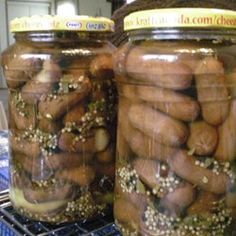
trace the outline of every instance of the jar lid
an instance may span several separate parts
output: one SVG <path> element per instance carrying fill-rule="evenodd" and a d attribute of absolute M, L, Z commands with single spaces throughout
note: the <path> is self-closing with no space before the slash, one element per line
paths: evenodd
<path fill-rule="evenodd" d="M 114 32 L 114 22 L 108 18 L 100 17 L 78 16 L 79 15 L 73 16 L 68 16 L 68 17 L 56 15 L 55 16 L 47 15 L 35 15 L 30 17 L 26 17 L 16 18 L 10 22 L 10 32 L 18 32 L 41 31 L 76 31 L 99 32 Z"/>
<path fill-rule="evenodd" d="M 132 13 L 125 17 L 124 22 L 124 30 L 127 31 L 139 29 L 156 28 L 172 28 L 176 27 L 183 28 L 236 28 L 236 11 L 218 9 L 202 8 L 167 8 L 165 9 L 159 9 L 140 11 Z"/>

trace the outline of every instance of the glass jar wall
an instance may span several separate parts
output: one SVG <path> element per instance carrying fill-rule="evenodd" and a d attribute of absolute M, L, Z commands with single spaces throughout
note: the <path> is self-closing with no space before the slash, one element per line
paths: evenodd
<path fill-rule="evenodd" d="M 9 122 L 10 166 L 11 179 L 10 188 L 10 197 L 14 207 L 22 214 L 36 220 L 54 222 L 61 222 L 90 219 L 99 214 L 104 214 L 111 210 L 115 169 L 114 164 L 116 134 L 116 91 L 111 56 L 115 48 L 106 39 L 113 24 L 109 19 L 76 17 L 71 19 L 52 17 L 51 18 L 37 17 L 39 28 L 33 30 L 35 17 L 18 19 L 12 22 L 12 26 L 15 33 L 16 43 L 7 49 L 2 55 L 2 64 L 9 91 Z M 43 31 L 45 23 L 55 22 L 52 30 Z M 58 30 L 58 26 L 62 21 L 66 24 L 63 29 Z M 86 27 L 90 26 L 91 30 L 82 28 L 86 22 Z M 72 26 L 76 27 L 76 23 L 79 28 L 70 30 Z M 23 29 L 24 24 L 28 26 L 27 30 Z"/>
<path fill-rule="evenodd" d="M 226 25 L 222 24 L 221 28 L 207 25 L 202 27 L 188 27 L 183 23 L 173 21 L 173 14 L 180 13 L 177 9 L 166 10 L 146 11 L 132 14 L 125 19 L 125 24 L 129 34 L 130 41 L 118 50 L 114 58 L 116 76 L 118 84 L 119 98 L 117 159 L 116 178 L 116 193 L 114 211 L 116 222 L 123 235 L 173 236 L 188 235 L 214 236 L 233 235 L 233 227 L 235 223 L 236 191 L 235 179 L 236 175 L 236 101 L 235 97 L 236 75 L 236 32 L 232 29 L 225 30 Z M 181 9 L 181 14 L 189 14 L 193 16 L 201 16 L 205 14 L 211 19 L 210 10 Z M 213 10 L 214 14 L 219 18 L 231 15 L 234 22 L 236 21 L 236 12 Z M 163 12 L 167 20 L 172 19 L 172 24 L 177 28 L 169 28 L 158 21 L 159 17 L 163 17 Z"/>

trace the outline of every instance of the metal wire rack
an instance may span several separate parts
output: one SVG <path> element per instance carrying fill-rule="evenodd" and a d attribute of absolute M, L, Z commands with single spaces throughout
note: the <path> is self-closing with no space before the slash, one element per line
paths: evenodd
<path fill-rule="evenodd" d="M 11 204 L 9 200 L 7 191 L 0 194 L 0 236 L 17 236 L 21 235 L 28 236 L 73 236 L 81 235 L 86 236 L 119 236 L 121 235 L 113 222 L 112 215 L 97 218 L 92 221 L 84 222 L 78 222 L 67 224 L 63 224 L 53 225 L 48 223 L 42 222 L 33 221 L 29 219 L 18 214 L 14 209 Z"/>

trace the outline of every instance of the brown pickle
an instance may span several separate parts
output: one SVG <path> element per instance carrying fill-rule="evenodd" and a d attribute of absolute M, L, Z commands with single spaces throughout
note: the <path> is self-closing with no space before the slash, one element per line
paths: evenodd
<path fill-rule="evenodd" d="M 114 211 L 115 220 L 123 235 L 168 236 L 229 236 L 234 235 L 236 196 L 236 101 L 235 92 L 236 48 L 236 33 L 234 29 L 224 30 L 227 25 L 224 21 L 218 30 L 212 25 L 195 25 L 183 29 L 184 23 L 174 21 L 178 14 L 189 15 L 189 20 L 194 16 L 203 20 L 203 16 L 214 17 L 205 9 L 174 9 L 156 10 L 133 13 L 125 19 L 125 25 L 130 41 L 118 49 L 114 56 L 114 63 L 119 95 L 119 99 L 116 180 Z M 213 10 L 216 18 L 226 17 L 231 13 L 232 21 L 236 22 L 236 12 Z M 166 27 L 169 18 L 173 24 L 171 29 Z"/>
<path fill-rule="evenodd" d="M 11 179 L 10 186 L 10 198 L 16 210 L 30 219 L 57 223 L 91 219 L 99 215 L 110 214 L 112 207 L 115 168 L 114 164 L 116 139 L 116 108 L 117 96 L 112 63 L 112 54 L 116 48 L 106 40 L 114 25 L 111 20 L 100 18 L 86 18 L 78 16 L 70 18 L 50 17 L 35 17 L 15 19 L 11 25 L 16 41 L 13 45 L 2 54 L 2 65 L 9 92 L 9 107 L 11 124 L 9 128 L 10 166 Z M 32 29 L 35 19 L 41 22 L 36 30 Z M 28 23 L 26 31 L 21 32 L 25 19 Z M 43 29 L 53 22 L 52 30 Z M 62 25 L 64 21 L 64 28 L 57 29 L 57 23 Z M 106 173 L 108 164 L 110 168 L 110 173 Z M 71 26 L 78 26 L 77 30 Z"/>

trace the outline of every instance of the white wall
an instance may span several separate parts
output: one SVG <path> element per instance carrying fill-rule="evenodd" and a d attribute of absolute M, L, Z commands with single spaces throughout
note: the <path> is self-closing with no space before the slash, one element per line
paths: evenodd
<path fill-rule="evenodd" d="M 127 2 L 128 4 L 135 1 L 136 0 L 126 0 L 126 4 Z"/>
<path fill-rule="evenodd" d="M 55 0 L 56 12 L 58 15 L 57 9 L 58 11 L 58 6 L 59 6 L 65 3 L 70 3 L 74 5 L 75 9 L 75 14 L 77 14 L 78 10 L 78 1 L 80 0 Z M 63 12 L 59 15 L 67 15 L 68 13 L 69 12 L 65 12 L 63 9 Z"/>
<path fill-rule="evenodd" d="M 7 26 L 6 9 L 6 4 L 5 0 L 0 0 L 0 20 L 1 24 L 0 31 L 0 53 L 6 48 L 8 44 L 7 43 Z M 0 88 L 3 87 L 7 86 L 6 85 L 2 78 L 2 69 L 0 69 Z"/>
<path fill-rule="evenodd" d="M 111 16 L 111 2 L 107 2 L 107 0 L 79 0 L 78 8 L 79 10 L 79 14 L 82 15 L 98 16 L 102 16 L 110 18 Z"/>
<path fill-rule="evenodd" d="M 1 24 L 0 31 L 0 50 L 2 50 L 2 49 L 7 47 L 7 37 L 5 37 L 3 36 L 7 34 L 7 32 L 6 11 L 6 2 L 4 0 L 0 1 L 0 20 Z"/>

